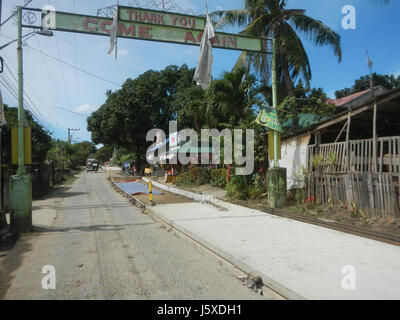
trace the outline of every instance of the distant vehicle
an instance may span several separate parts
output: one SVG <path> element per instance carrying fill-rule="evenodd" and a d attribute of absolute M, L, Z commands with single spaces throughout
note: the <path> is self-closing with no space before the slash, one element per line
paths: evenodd
<path fill-rule="evenodd" d="M 95 159 L 87 159 L 86 164 L 86 172 L 92 171 L 97 172 L 99 168 L 99 162 Z"/>

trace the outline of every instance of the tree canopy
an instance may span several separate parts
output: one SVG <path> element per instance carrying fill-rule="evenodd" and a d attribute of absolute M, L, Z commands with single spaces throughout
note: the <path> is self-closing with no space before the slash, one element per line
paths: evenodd
<path fill-rule="evenodd" d="M 337 99 L 359 92 L 366 90 L 370 88 L 370 76 L 366 75 L 359 78 L 359 79 L 355 80 L 354 85 L 350 88 L 345 88 L 341 90 L 335 91 L 335 95 Z M 392 89 L 400 86 L 400 75 L 396 77 L 393 75 L 381 75 L 373 72 L 372 77 L 374 86 L 381 86 L 387 89 Z"/>
<path fill-rule="evenodd" d="M 127 148 L 140 155 L 144 154 L 148 144 L 146 141 L 146 135 L 149 130 L 156 128 L 161 129 L 168 133 L 169 125 L 169 121 L 177 119 L 177 107 L 176 100 L 181 90 L 195 85 L 193 79 L 194 71 L 189 69 L 185 64 L 180 67 L 176 66 L 169 66 L 161 71 L 157 71 L 149 70 L 135 79 L 127 79 L 120 89 L 114 92 L 108 91 L 106 94 L 106 102 L 87 119 L 88 129 L 92 134 L 92 141 L 97 144 L 102 143 L 106 145 L 114 145 Z M 138 157 L 138 163 L 142 159 Z"/>
<path fill-rule="evenodd" d="M 305 10 L 299 9 L 288 9 L 286 0 L 244 0 L 244 9 L 239 9 L 213 12 L 211 16 L 217 21 L 217 27 L 222 27 L 226 25 L 236 26 L 242 29 L 241 33 L 251 36 L 276 39 L 277 57 L 277 75 L 279 91 L 279 102 L 287 96 L 296 97 L 294 84 L 298 78 L 303 79 L 308 87 L 312 77 L 310 61 L 303 45 L 301 37 L 310 39 L 316 46 L 328 46 L 332 48 L 334 54 L 340 62 L 342 57 L 341 40 L 340 35 L 331 29 L 321 21 L 306 15 Z M 265 86 L 268 87 L 270 78 L 270 60 L 267 54 L 243 52 L 238 61 L 237 66 L 243 65 L 250 66 L 260 75 Z M 298 127 L 298 112 L 293 108 L 293 126 Z M 265 51 L 269 51 L 266 44 Z"/>

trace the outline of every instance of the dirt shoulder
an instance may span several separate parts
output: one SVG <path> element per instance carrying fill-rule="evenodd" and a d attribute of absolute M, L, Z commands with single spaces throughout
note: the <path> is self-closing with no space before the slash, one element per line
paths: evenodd
<path fill-rule="evenodd" d="M 326 220 L 339 222 L 346 225 L 359 227 L 364 229 L 393 235 L 399 237 L 400 235 L 400 217 L 378 216 L 374 216 L 372 217 L 355 215 L 349 208 L 338 206 L 317 206 L 313 209 L 309 209 L 304 205 L 299 205 L 295 206 L 293 205 L 283 209 L 292 214 L 301 216 L 304 215 L 318 218 Z M 230 200 L 231 203 L 259 210 L 264 210 L 268 208 L 266 200 Z"/>

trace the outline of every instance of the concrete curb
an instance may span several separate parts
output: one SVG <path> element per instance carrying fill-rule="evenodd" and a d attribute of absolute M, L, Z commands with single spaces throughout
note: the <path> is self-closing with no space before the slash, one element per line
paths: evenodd
<path fill-rule="evenodd" d="M 176 194 L 204 203 L 212 203 L 216 205 L 220 205 L 221 201 L 214 197 L 210 195 L 197 193 L 192 192 L 173 187 L 167 186 L 163 184 L 154 181 L 148 178 L 144 177 L 143 176 L 142 180 L 148 183 L 150 181 L 151 181 L 154 187 L 170 192 Z"/>
<path fill-rule="evenodd" d="M 109 177 L 106 177 L 106 178 L 114 189 L 116 191 L 127 198 L 131 203 L 138 207 L 142 209 L 144 209 L 146 208 L 145 204 L 144 204 L 131 195 L 128 194 L 118 187 L 113 179 Z"/>
<path fill-rule="evenodd" d="M 161 216 L 153 211 L 150 207 L 140 203 L 145 212 L 171 227 L 171 229 L 176 230 L 222 259 L 229 263 L 248 276 L 253 277 L 258 274 L 262 277 L 263 285 L 284 298 L 290 300 L 305 300 L 305 298 L 282 285 L 264 274 L 259 272 L 223 250 L 206 241 L 190 231 L 183 227 L 173 223 L 173 221 L 167 218 Z M 204 203 L 211 203 L 217 205 L 221 205 L 221 201 L 209 195 L 199 194 L 164 185 L 151 180 L 152 182 L 154 187 L 189 198 Z M 116 186 L 114 182 L 110 179 L 110 181 L 115 190 L 120 193 L 124 193 L 121 189 Z M 149 182 L 150 179 L 143 177 L 142 181 Z M 128 197 L 133 198 L 133 205 L 137 201 L 134 197 L 130 196 Z"/>
<path fill-rule="evenodd" d="M 230 254 L 219 248 L 199 237 L 195 234 L 183 227 L 175 224 L 174 225 L 173 221 L 161 216 L 153 211 L 148 206 L 144 210 L 152 216 L 155 217 L 172 228 L 178 231 L 195 242 L 199 244 L 216 255 L 229 263 L 238 269 L 242 272 L 251 277 L 257 274 L 261 276 L 263 281 L 263 285 L 270 289 L 274 291 L 284 298 L 290 300 L 306 300 L 306 299 L 293 291 L 289 289 L 272 279 L 249 266 L 241 261 Z"/>

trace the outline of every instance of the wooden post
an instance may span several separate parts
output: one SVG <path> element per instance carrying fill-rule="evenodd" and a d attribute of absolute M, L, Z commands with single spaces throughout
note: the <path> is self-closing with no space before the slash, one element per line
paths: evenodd
<path fill-rule="evenodd" d="M 349 109 L 348 117 L 347 121 L 346 140 L 346 155 L 347 171 L 349 172 L 351 171 L 350 164 L 351 166 L 350 158 L 351 160 L 350 151 L 351 153 L 350 146 L 350 136 L 351 118 L 351 110 Z"/>

